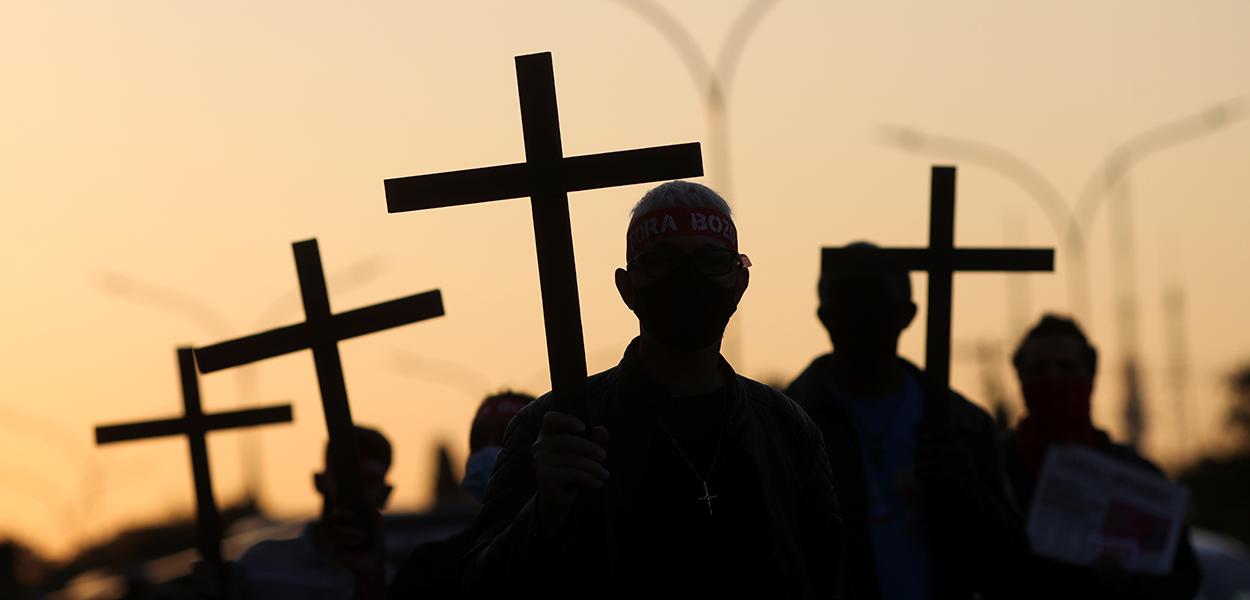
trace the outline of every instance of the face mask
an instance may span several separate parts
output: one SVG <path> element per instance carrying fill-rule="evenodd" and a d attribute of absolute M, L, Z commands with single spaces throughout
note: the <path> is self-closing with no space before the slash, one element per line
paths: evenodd
<path fill-rule="evenodd" d="M 1090 399 L 1093 387 L 1093 379 L 1089 377 L 1044 377 L 1022 382 L 1022 391 L 1030 419 L 1034 420 L 1041 429 L 1050 434 L 1062 437 L 1072 437 L 1088 432 L 1092 427 L 1090 419 Z"/>
<path fill-rule="evenodd" d="M 647 334 L 674 349 L 691 352 L 713 345 L 720 339 L 737 305 L 736 287 L 721 287 L 708 278 L 687 267 L 674 272 L 652 285 L 636 288 L 633 309 Z"/>
<path fill-rule="evenodd" d="M 461 484 L 463 489 L 479 501 L 483 501 L 498 456 L 503 448 L 496 446 L 487 446 L 471 454 L 467 460 L 465 474 Z"/>

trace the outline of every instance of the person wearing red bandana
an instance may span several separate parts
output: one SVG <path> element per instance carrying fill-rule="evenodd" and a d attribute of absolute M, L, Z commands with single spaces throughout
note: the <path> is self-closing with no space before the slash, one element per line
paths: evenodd
<path fill-rule="evenodd" d="M 1160 469 L 1128 446 L 1114 443 L 1106 433 L 1095 426 L 1091 419 L 1091 399 L 1096 371 L 1098 354 L 1078 325 L 1070 319 L 1047 314 L 1022 339 L 1012 359 L 1019 380 L 1027 411 L 1015 430 L 1004 437 L 1003 446 L 1006 468 L 1017 498 L 1027 511 L 1048 449 L 1061 444 L 1085 445 L 1115 459 L 1162 476 Z M 1127 574 L 1111 556 L 1093 567 L 1067 565 L 1034 556 L 1029 562 L 1028 585 L 1022 586 L 1022 597 L 1045 598 L 1064 597 L 1077 598 L 1186 599 L 1195 597 L 1200 585 L 1200 572 L 1187 532 L 1180 537 L 1172 572 L 1166 575 Z"/>
<path fill-rule="evenodd" d="M 678 180 L 651 189 L 634 208 L 626 234 L 626 265 L 615 272 L 615 283 L 624 305 L 638 317 L 640 331 L 617 366 L 587 379 L 586 421 L 553 410 L 550 393 L 525 408 L 510 422 L 478 523 L 478 545 L 464 558 L 463 592 L 470 597 L 540 594 L 544 597 L 639 597 L 643 596 L 813 598 L 839 597 L 840 523 L 832 476 L 819 431 L 794 402 L 776 390 L 737 374 L 719 353 L 723 332 L 748 286 L 750 260 L 738 250 L 738 232 L 725 201 L 708 187 Z"/>

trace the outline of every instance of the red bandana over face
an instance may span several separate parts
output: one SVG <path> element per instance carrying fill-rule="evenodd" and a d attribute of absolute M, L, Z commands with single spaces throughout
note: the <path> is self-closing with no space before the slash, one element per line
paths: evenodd
<path fill-rule="evenodd" d="M 1090 418 L 1090 403 L 1093 387 L 1093 378 L 1086 376 L 1067 376 L 1038 378 L 1023 382 L 1021 386 L 1028 414 L 1018 425 L 1018 441 L 1025 462 L 1035 473 L 1040 472 L 1047 448 L 1053 443 L 1066 443 L 1095 447 L 1101 442 L 1102 436 L 1093 425 Z"/>
<path fill-rule="evenodd" d="M 736 253 L 738 246 L 737 231 L 732 219 L 727 215 L 715 209 L 683 207 L 671 207 L 652 210 L 633 219 L 627 231 L 627 247 L 626 260 L 630 262 L 648 247 L 660 240 L 681 236 L 700 236 L 714 240 Z"/>

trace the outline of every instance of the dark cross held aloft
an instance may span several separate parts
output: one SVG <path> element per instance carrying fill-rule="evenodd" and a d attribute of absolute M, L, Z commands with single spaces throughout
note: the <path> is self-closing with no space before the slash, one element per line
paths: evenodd
<path fill-rule="evenodd" d="M 950 377 L 953 274 L 957 271 L 998 272 L 1031 272 L 1054 271 L 1054 249 L 956 248 L 954 243 L 956 168 L 948 166 L 933 166 L 931 178 L 931 209 L 928 248 L 887 248 L 868 253 L 840 248 L 826 248 L 822 250 L 822 270 L 829 274 L 868 270 L 923 271 L 928 272 L 925 367 L 929 393 L 946 394 Z"/>
<path fill-rule="evenodd" d="M 196 545 L 202 560 L 219 568 L 216 573 L 222 573 L 223 562 L 220 545 L 221 527 L 217 506 L 215 502 L 206 444 L 206 432 L 285 422 L 293 420 L 290 405 L 275 406 L 224 413 L 206 414 L 202 410 L 194 356 L 191 348 L 179 348 L 177 354 L 184 406 L 184 416 L 175 418 L 96 427 L 96 441 L 97 445 L 167 436 L 186 435 L 189 444 L 195 488 L 196 514 Z"/>
<path fill-rule="evenodd" d="M 337 314 L 332 314 L 316 239 L 293 243 L 298 278 L 306 321 L 194 350 L 200 372 L 209 373 L 307 349 L 312 351 L 332 453 L 330 459 L 334 470 L 341 506 L 357 512 L 359 519 L 373 509 L 365 500 L 352 420 L 338 346 L 340 341 L 444 315 L 440 291 L 435 290 Z"/>
<path fill-rule="evenodd" d="M 515 58 L 526 162 L 490 167 L 385 180 L 388 212 L 395 213 L 530 196 L 551 379 L 557 408 L 583 417 L 583 394 L 587 369 L 578 295 L 567 192 L 618 186 L 703 175 L 700 145 L 691 143 L 572 157 L 563 157 L 551 53 L 519 56 Z"/>

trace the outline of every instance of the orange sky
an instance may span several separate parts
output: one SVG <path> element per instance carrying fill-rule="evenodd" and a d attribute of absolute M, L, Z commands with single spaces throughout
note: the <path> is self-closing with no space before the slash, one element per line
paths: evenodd
<path fill-rule="evenodd" d="M 385 213 L 383 178 L 519 161 L 523 156 L 512 56 L 553 51 L 566 155 L 708 139 L 703 105 L 688 72 L 656 29 L 616 1 L 559 2 L 375 3 L 18 2 L 0 8 L 0 166 L 7 218 L 0 220 L 6 334 L 0 344 L 0 479 L 0 529 L 61 555 L 124 524 L 189 509 L 192 494 L 184 442 L 172 439 L 98 449 L 91 445 L 94 424 L 173 415 L 180 408 L 173 349 L 288 323 L 299 317 L 290 242 L 317 236 L 337 310 L 435 288 L 443 290 L 447 317 L 342 344 L 356 420 L 382 426 L 396 442 L 397 509 L 427 503 L 431 444 L 445 439 L 462 459 L 471 415 L 481 394 L 501 386 L 545 390 L 545 355 L 528 205 L 522 200 L 399 216 Z M 790 378 L 828 345 L 813 316 L 819 247 L 867 238 L 891 246 L 926 241 L 928 166 L 934 160 L 882 144 L 878 127 L 893 123 L 991 143 L 1022 157 L 1049 177 L 1070 203 L 1100 160 L 1118 144 L 1161 123 L 1250 92 L 1250 4 L 1245 2 L 841 3 L 783 1 L 763 19 L 735 72 L 729 103 L 734 203 L 743 242 L 755 265 L 742 311 L 740 371 L 755 377 Z M 1244 314 L 1250 209 L 1250 121 L 1144 159 L 1133 172 L 1146 387 L 1155 429 L 1147 449 L 1165 461 L 1219 440 L 1224 374 L 1250 357 Z M 622 262 L 626 213 L 646 186 L 574 194 L 572 211 L 589 361 L 593 370 L 612 365 L 637 325 L 611 286 L 611 271 Z M 316 505 L 310 482 L 324 434 L 310 357 L 304 352 L 254 367 L 260 399 L 293 402 L 297 423 L 261 431 L 264 504 L 282 515 L 310 514 Z M 997 172 L 961 162 L 957 243 L 1055 245 L 1056 236 L 1028 194 Z M 1010 341 L 1006 276 L 970 275 L 956 279 L 956 344 Z M 1165 349 L 1162 289 L 1172 282 L 1185 288 L 1189 329 L 1191 437 L 1183 447 L 1175 431 Z M 1106 213 L 1091 234 L 1095 311 L 1088 326 L 1111 366 L 1117 363 Z M 742 3 L 704 0 L 668 4 L 707 53 L 715 53 Z M 181 293 L 211 310 L 221 325 L 116 293 L 117 275 Z M 223 432 L 209 440 L 221 500 L 240 494 L 240 434 Z M 1066 309 L 1065 277 L 1027 275 L 1027 314 Z M 215 374 L 202 381 L 209 410 L 240 407 L 236 374 Z M 1119 385 L 1106 376 L 1096 399 L 1096 419 L 1118 430 Z M 979 365 L 963 352 L 953 367 L 956 387 L 982 396 Z M 904 338 L 904 354 L 921 359 L 924 333 L 917 325 Z"/>

